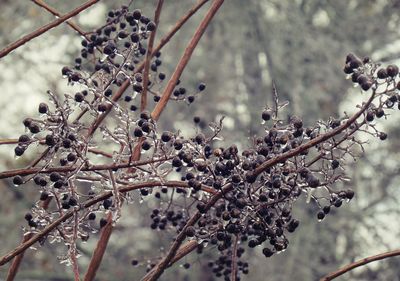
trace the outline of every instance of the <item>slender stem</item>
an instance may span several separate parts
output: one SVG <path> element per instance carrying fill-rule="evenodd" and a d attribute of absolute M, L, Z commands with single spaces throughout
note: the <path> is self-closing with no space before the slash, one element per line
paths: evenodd
<path fill-rule="evenodd" d="M 190 226 L 194 225 L 203 215 L 197 211 L 187 222 L 181 231 L 177 236 L 168 251 L 166 256 L 154 267 L 152 271 L 148 272 L 140 281 L 153 281 L 158 279 L 162 274 L 166 268 L 170 266 L 171 262 L 174 260 L 176 253 L 177 255 L 178 250 L 186 237 L 186 229 Z M 205 213 L 225 194 L 231 190 L 233 186 L 231 184 L 227 184 L 221 191 L 213 195 L 209 200 L 204 209 Z"/>
<path fill-rule="evenodd" d="M 77 166 L 63 166 L 59 167 L 52 167 L 44 169 L 40 167 L 28 168 L 11 170 L 2 172 L 0 172 L 0 179 L 2 179 L 16 176 L 17 175 L 24 176 L 39 173 L 44 174 L 48 174 L 54 172 L 61 172 L 59 173 L 70 172 L 76 170 Z M 96 171 L 114 169 L 119 169 L 123 168 L 136 167 L 159 162 L 163 162 L 171 158 L 171 157 L 139 161 L 135 161 L 130 163 L 114 164 L 110 164 L 94 165 L 87 167 L 83 167 L 80 171 Z"/>
<path fill-rule="evenodd" d="M 232 250 L 232 254 L 231 269 L 231 277 L 230 281 L 236 281 L 237 279 L 237 253 L 238 239 L 238 235 L 236 235 L 235 238 Z"/>
<path fill-rule="evenodd" d="M 171 38 L 175 35 L 191 16 L 197 12 L 205 3 L 210 0 L 202 0 L 193 7 L 181 18 L 178 21 L 170 31 L 162 38 L 157 46 L 152 53 L 152 58 L 171 40 Z M 119 100 L 119 99 L 126 90 L 129 87 L 130 83 L 129 79 L 124 81 L 124 82 L 119 89 L 117 93 L 112 97 L 114 102 Z M 111 108 L 107 108 L 107 110 L 101 115 L 97 119 L 95 124 L 97 128 L 109 113 L 111 110 Z M 142 71 L 144 67 L 144 61 L 135 69 L 134 73 L 138 73 Z M 89 109 L 84 109 L 77 119 L 82 117 Z M 93 134 L 95 127 L 94 130 L 89 133 Z"/>
<path fill-rule="evenodd" d="M 92 255 L 91 260 L 84 278 L 84 281 L 90 281 L 94 279 L 97 271 L 100 265 L 107 246 L 110 237 L 113 229 L 113 224 L 112 213 L 110 212 L 107 217 L 107 224 L 102 228 L 101 235 L 101 239 L 99 239 L 99 243 L 97 243 L 95 250 Z"/>
<path fill-rule="evenodd" d="M 43 8 L 55 16 L 60 17 L 62 16 L 58 11 L 45 3 L 41 0 L 30 0 L 33 2 L 37 5 Z M 90 40 L 89 36 L 86 35 L 86 32 L 85 32 L 76 24 L 70 20 L 67 20 L 65 23 L 67 24 L 81 35 Z"/>
<path fill-rule="evenodd" d="M 23 45 L 34 38 L 35 38 L 46 32 L 51 29 L 59 25 L 70 18 L 78 14 L 84 10 L 88 8 L 99 1 L 100 0 L 90 0 L 77 8 L 46 25 L 41 27 L 33 32 L 24 36 L 18 40 L 12 43 L 0 51 L 0 58 L 4 57 L 5 56 L 12 51 Z"/>
<path fill-rule="evenodd" d="M 343 124 L 335 129 L 319 136 L 294 149 L 280 155 L 265 162 L 255 169 L 255 174 L 258 175 L 270 167 L 289 158 L 297 155 L 311 147 L 315 146 L 336 135 L 339 134 L 346 129 L 358 119 L 368 108 L 375 96 L 375 90 L 366 103 L 352 116 Z M 146 274 L 142 280 L 143 281 L 154 281 L 160 276 L 167 266 L 169 266 L 179 247 L 185 239 L 185 231 L 187 227 L 193 225 L 201 216 L 197 211 L 189 220 L 181 232 L 180 232 L 170 248 L 165 258 L 158 263 L 154 269 Z M 206 212 L 222 197 L 222 195 L 232 190 L 233 186 L 229 184 L 223 188 L 222 191 L 212 196 L 207 205 Z"/>
<path fill-rule="evenodd" d="M 6 264 L 16 256 L 23 252 L 31 246 L 49 233 L 53 230 L 60 224 L 65 221 L 73 215 L 75 211 L 70 211 L 65 213 L 57 219 L 45 227 L 40 231 L 25 242 L 21 244 L 5 255 L 0 258 L 0 266 Z M 125 193 L 143 188 L 165 187 L 174 188 L 189 188 L 188 183 L 181 181 L 169 181 L 165 182 L 159 181 L 151 181 L 149 182 L 144 182 L 122 187 L 119 190 L 120 193 Z M 110 197 L 114 195 L 112 191 L 108 191 L 101 194 L 80 204 L 76 211 L 78 211 L 89 208 L 99 202 L 101 202 Z M 203 185 L 202 188 L 203 191 L 212 194 L 220 194 L 209 186 Z"/>
<path fill-rule="evenodd" d="M 400 254 L 400 249 L 396 249 L 398 250 L 395 250 L 379 254 L 367 257 L 354 262 L 344 266 L 336 271 L 333 272 L 321 278 L 320 281 L 329 281 L 335 279 L 340 276 L 358 267 L 363 266 L 369 263 L 380 260 L 392 257 L 399 256 Z"/>
<path fill-rule="evenodd" d="M 178 63 L 176 68 L 165 89 L 159 102 L 158 102 L 151 115 L 153 120 L 158 120 L 162 112 L 166 106 L 171 95 L 175 87 L 177 82 L 190 59 L 193 52 L 199 42 L 207 27 L 222 4 L 223 4 L 224 0 L 215 0 L 206 14 L 189 43 L 185 50 L 183 55 Z"/>
<path fill-rule="evenodd" d="M 154 21 L 155 25 L 155 29 L 151 32 L 147 49 L 146 57 L 144 65 L 143 78 L 143 90 L 141 94 L 141 102 L 140 111 L 144 111 L 147 105 L 147 93 L 149 78 L 149 69 L 150 63 L 152 56 L 152 51 L 156 33 L 159 24 L 159 20 L 164 0 L 158 0 L 158 3 L 155 12 Z"/>
<path fill-rule="evenodd" d="M 25 253 L 22 253 L 16 257 L 15 258 L 12 263 L 9 269 L 7 274 L 6 281 L 13 281 L 18 271 L 20 265 L 22 261 L 24 254 Z M 23 237 L 22 242 L 23 243 L 27 241 L 32 237 L 33 233 L 32 232 L 28 232 L 30 233 L 26 233 Z"/>

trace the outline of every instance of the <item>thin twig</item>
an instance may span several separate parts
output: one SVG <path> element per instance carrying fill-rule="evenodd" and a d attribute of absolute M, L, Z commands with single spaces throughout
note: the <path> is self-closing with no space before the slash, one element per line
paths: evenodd
<path fill-rule="evenodd" d="M 210 0 L 202 0 L 193 7 L 181 18 L 177 22 L 171 30 L 162 38 L 157 46 L 152 53 L 152 57 L 154 57 L 171 39 L 180 29 L 187 21 L 190 17 L 198 11 L 205 3 Z M 113 96 L 112 100 L 115 102 L 119 100 L 119 99 L 129 86 L 131 81 L 128 79 L 123 82 L 123 83 L 116 94 Z M 98 117 L 95 124 L 96 128 L 93 128 L 91 134 L 93 134 L 95 129 L 99 126 L 111 110 L 110 106 L 103 114 Z M 138 73 L 142 71 L 144 67 L 144 62 L 141 62 L 135 70 L 134 73 Z M 79 115 L 78 119 L 82 117 L 89 110 L 86 109 Z"/>
<path fill-rule="evenodd" d="M 202 216 L 202 215 L 198 210 L 187 222 L 181 231 L 177 236 L 168 251 L 166 256 L 154 267 L 152 271 L 148 272 L 140 281 L 153 281 L 158 279 L 162 274 L 166 268 L 170 266 L 171 263 L 174 259 L 181 245 L 186 238 L 186 229 L 190 226 L 194 225 Z M 223 187 L 221 191 L 212 196 L 207 203 L 204 209 L 205 213 L 225 194 L 231 190 L 233 186 L 232 184 L 228 184 Z"/>
<path fill-rule="evenodd" d="M 41 27 L 33 32 L 29 34 L 24 36 L 18 40 L 12 43 L 0 51 L 0 58 L 4 57 L 5 56 L 12 51 L 23 45 L 34 38 L 35 38 L 46 32 L 51 29 L 59 25 L 70 18 L 78 14 L 84 10 L 88 8 L 99 1 L 100 0 L 90 0 L 82 5 L 61 17 L 44 26 Z"/>
<path fill-rule="evenodd" d="M 49 233 L 54 229 L 61 223 L 65 221 L 73 215 L 75 211 L 70 211 L 65 213 L 60 217 L 50 224 L 45 227 L 40 231 L 25 242 L 16 247 L 16 248 L 0 258 L 0 266 L 4 265 L 38 241 Z M 165 182 L 159 181 L 151 181 L 149 182 L 144 182 L 121 187 L 118 192 L 125 193 L 143 188 L 165 187 L 174 188 L 189 188 L 188 183 L 181 181 L 169 181 Z M 109 191 L 101 194 L 80 204 L 80 207 L 76 211 L 88 208 L 99 202 L 101 202 L 113 195 L 113 191 Z M 212 188 L 206 185 L 202 185 L 202 190 L 211 194 L 217 194 L 217 192 Z"/>
<path fill-rule="evenodd" d="M 16 257 L 15 258 L 12 263 L 9 269 L 7 274 L 6 281 L 13 281 L 17 273 L 22 260 L 24 255 L 24 253 L 22 253 Z M 33 235 L 33 233 L 32 232 L 28 232 L 30 233 L 26 233 L 23 237 L 22 242 L 23 243 L 29 240 Z"/>
<path fill-rule="evenodd" d="M 62 166 L 58 167 L 53 167 L 45 168 L 39 167 L 18 169 L 0 172 L 0 179 L 8 178 L 13 177 L 17 175 L 24 176 L 39 173 L 44 174 L 48 174 L 54 172 L 61 172 L 59 173 L 70 172 L 76 170 L 78 166 Z M 172 158 L 172 157 L 145 160 L 141 161 L 135 161 L 130 163 L 114 164 L 116 163 L 111 164 L 93 165 L 88 167 L 84 167 L 79 171 L 96 171 L 114 169 L 119 169 L 132 167 L 136 167 L 159 162 L 163 162 Z"/>
<path fill-rule="evenodd" d="M 400 249 L 399 249 L 391 251 L 375 255 L 364 258 L 349 264 L 321 278 L 320 281 L 329 281 L 335 279 L 340 276 L 356 268 L 367 264 L 376 261 L 392 257 L 399 256 L 400 254 Z"/>
<path fill-rule="evenodd" d="M 113 224 L 112 213 L 110 212 L 107 217 L 107 223 L 102 229 L 101 234 L 101 238 L 97 244 L 96 247 L 95 251 L 94 251 L 87 271 L 84 278 L 84 281 L 89 281 L 93 280 L 100 265 L 108 243 L 110 237 L 112 232 L 113 226 Z"/>
<path fill-rule="evenodd" d="M 147 105 L 147 93 L 149 78 L 149 69 L 150 63 L 152 56 L 152 51 L 156 33 L 159 24 L 159 20 L 164 0 L 158 0 L 154 18 L 155 28 L 151 33 L 148 44 L 145 62 L 144 64 L 143 79 L 143 90 L 141 94 L 141 100 L 140 111 L 144 111 Z"/>
<path fill-rule="evenodd" d="M 231 277 L 230 281 L 236 281 L 237 279 L 237 253 L 238 239 L 238 235 L 236 235 L 235 238 L 232 251 L 231 271 Z"/>
<path fill-rule="evenodd" d="M 193 52 L 198 43 L 212 19 L 224 1 L 222 0 L 215 0 L 203 19 L 193 36 L 185 50 L 184 53 L 176 67 L 175 70 L 166 87 L 159 102 L 158 102 L 151 115 L 153 120 L 158 120 L 162 112 L 166 106 L 171 95 L 175 87 L 177 82 L 190 59 Z"/>
<path fill-rule="evenodd" d="M 55 9 L 45 3 L 41 0 L 30 0 L 39 6 L 43 8 L 52 14 L 57 17 L 61 17 L 62 15 Z M 90 41 L 89 35 L 88 37 L 86 34 L 86 32 L 85 32 L 76 24 L 70 20 L 65 21 L 66 25 L 67 24 L 81 35 L 83 36 Z"/>

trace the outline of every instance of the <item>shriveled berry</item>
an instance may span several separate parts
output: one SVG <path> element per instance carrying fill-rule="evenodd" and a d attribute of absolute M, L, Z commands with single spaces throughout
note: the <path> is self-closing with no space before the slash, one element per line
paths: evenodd
<path fill-rule="evenodd" d="M 382 132 L 378 134 L 380 135 L 379 136 L 380 140 L 382 140 L 382 141 L 387 139 L 387 134 L 383 132 Z"/>

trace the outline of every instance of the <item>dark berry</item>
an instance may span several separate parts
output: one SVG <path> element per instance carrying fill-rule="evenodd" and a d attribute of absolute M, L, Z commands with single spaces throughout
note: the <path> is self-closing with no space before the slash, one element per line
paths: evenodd
<path fill-rule="evenodd" d="M 195 236 L 196 230 L 195 232 L 195 228 L 192 226 L 188 226 L 185 231 L 185 233 L 188 237 L 192 237 Z"/>
<path fill-rule="evenodd" d="M 166 131 L 167 132 L 163 132 L 161 136 L 161 140 L 164 142 L 169 142 L 171 140 L 172 136 L 172 135 L 171 133 Z"/>
<path fill-rule="evenodd" d="M 264 110 L 262 113 L 262 119 L 265 121 L 267 121 L 271 119 L 271 112 L 268 110 Z"/>
<path fill-rule="evenodd" d="M 18 147 L 15 147 L 14 151 L 16 156 L 20 156 L 23 155 L 23 154 L 25 150 L 25 148 L 21 146 L 16 146 Z"/>
<path fill-rule="evenodd" d="M 18 175 L 14 177 L 13 180 L 13 184 L 16 185 L 21 185 L 23 182 L 23 178 L 20 176 Z"/>
<path fill-rule="evenodd" d="M 70 162 L 77 160 L 76 159 L 76 155 L 73 153 L 69 153 L 67 156 L 67 160 Z"/>
<path fill-rule="evenodd" d="M 206 87 L 207 86 L 203 83 L 200 83 L 198 86 L 198 90 L 200 91 L 204 91 Z"/>
<path fill-rule="evenodd" d="M 399 73 L 399 68 L 395 65 L 390 65 L 388 66 L 387 66 L 386 70 L 388 75 L 393 78 L 394 77 Z"/>
<path fill-rule="evenodd" d="M 380 135 L 379 136 L 380 140 L 382 140 L 382 141 L 387 139 L 387 134 L 383 132 L 382 132 L 378 134 Z"/>
<path fill-rule="evenodd" d="M 48 193 L 44 191 L 44 192 L 41 193 L 40 198 L 41 201 L 44 201 L 48 199 L 49 195 Z"/>
<path fill-rule="evenodd" d="M 156 27 L 156 24 L 154 22 L 150 21 L 147 25 L 146 27 L 147 31 L 154 31 Z"/>
<path fill-rule="evenodd" d="M 145 150 L 149 150 L 151 147 L 151 145 L 149 141 L 145 140 L 142 144 L 142 149 Z"/>
<path fill-rule="evenodd" d="M 377 77 L 381 79 L 384 79 L 388 77 L 388 74 L 385 68 L 380 68 L 382 69 L 379 69 L 377 73 Z"/>
<path fill-rule="evenodd" d="M 331 163 L 332 170 L 333 169 L 335 169 L 339 167 L 340 163 L 338 160 L 334 159 Z"/>
<path fill-rule="evenodd" d="M 89 213 L 88 218 L 90 220 L 95 220 L 96 218 L 96 214 L 94 213 Z"/>
<path fill-rule="evenodd" d="M 134 129 L 134 133 L 133 133 L 135 137 L 142 137 L 143 135 L 143 134 L 142 130 L 138 127 Z"/>
<path fill-rule="evenodd" d="M 100 228 L 104 227 L 104 225 L 105 227 L 107 223 L 107 219 L 103 218 L 101 218 L 99 224 L 100 224 Z"/>
<path fill-rule="evenodd" d="M 319 221 L 320 220 L 324 219 L 325 215 L 326 214 L 322 211 L 320 211 L 317 213 L 317 217 Z"/>
<path fill-rule="evenodd" d="M 104 103 L 100 103 L 98 106 L 98 111 L 101 112 L 105 112 L 107 109 L 107 104 L 103 102 Z"/>
<path fill-rule="evenodd" d="M 44 114 L 48 112 L 48 105 L 45 103 L 40 103 L 38 109 L 39 113 Z"/>
<path fill-rule="evenodd" d="M 82 102 L 84 100 L 84 96 L 83 94 L 78 92 L 78 93 L 75 94 L 74 98 L 76 102 Z"/>

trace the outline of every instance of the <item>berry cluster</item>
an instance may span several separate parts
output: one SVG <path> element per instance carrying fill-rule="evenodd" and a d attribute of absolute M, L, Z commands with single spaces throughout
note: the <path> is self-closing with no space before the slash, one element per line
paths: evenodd
<path fill-rule="evenodd" d="M 217 145 L 223 122 L 210 124 L 213 134 L 207 135 L 200 131 L 191 138 L 184 138 L 177 132 L 159 131 L 150 111 L 137 112 L 138 105 L 123 106 L 117 102 L 115 89 L 128 81 L 133 91 L 124 98 L 128 103 L 143 92 L 143 62 L 146 51 L 145 42 L 157 25 L 138 10 L 130 11 L 127 6 L 109 12 L 106 24 L 91 34 L 89 41 L 84 38 L 80 57 L 76 58 L 74 67 L 63 67 L 62 74 L 71 83 L 77 84 L 83 89 L 72 95 L 67 94 L 62 102 L 53 92 L 48 92 L 51 104 L 40 103 L 38 110 L 41 118 L 26 118 L 23 122 L 27 132 L 20 136 L 15 151 L 16 156 L 22 156 L 27 148 L 35 142 L 45 149 L 29 171 L 12 179 L 17 186 L 33 180 L 40 191 L 39 199 L 32 211 L 25 216 L 30 231 L 39 233 L 52 222 L 67 214 L 71 214 L 45 237 L 51 241 L 62 241 L 69 245 L 76 245 L 77 239 L 88 240 L 89 234 L 107 225 L 106 215 L 111 213 L 115 222 L 121 216 L 122 201 L 131 203 L 153 195 L 157 201 L 158 207 L 152 211 L 150 228 L 182 234 L 188 239 L 197 241 L 199 254 L 206 245 L 214 245 L 220 256 L 209 264 L 216 276 L 229 280 L 233 268 L 246 275 L 249 265 L 241 259 L 248 248 L 259 247 L 266 258 L 287 249 L 289 242 L 289 233 L 294 233 L 300 223 L 293 215 L 294 205 L 303 193 L 315 204 L 318 221 L 324 219 L 333 207 L 337 208 L 354 197 L 353 190 L 342 189 L 345 180 L 344 169 L 346 157 L 356 157 L 357 149 L 363 149 L 363 142 L 356 138 L 357 131 L 366 132 L 385 140 L 388 135 L 377 130 L 373 122 L 375 117 L 380 118 L 399 101 L 398 66 L 390 65 L 384 69 L 367 58 L 361 59 L 351 54 L 347 56 L 344 70 L 363 91 L 372 91 L 370 99 L 360 106 L 358 115 L 321 121 L 312 126 L 305 126 L 301 118 L 293 116 L 287 121 L 279 119 L 279 104 L 266 108 L 261 115 L 264 126 L 262 134 L 254 138 L 251 146 L 240 153 L 235 144 L 224 147 Z M 151 62 L 148 89 L 157 103 L 161 97 L 155 88 L 167 77 L 159 69 L 162 64 L 161 53 L 157 52 Z M 186 89 L 177 83 L 171 99 L 195 102 L 195 94 L 189 96 Z M 100 126 L 101 140 L 94 135 L 100 119 L 113 109 L 113 121 Z M 108 164 L 98 165 L 91 154 L 99 154 L 108 159 Z M 75 246 L 70 246 L 67 260 L 78 253 Z M 137 150 L 143 156 L 141 161 L 132 161 Z M 204 91 L 207 86 L 200 82 L 197 93 Z M 200 118 L 194 117 L 194 123 L 201 123 Z M 131 264 L 138 265 L 136 258 Z"/>

